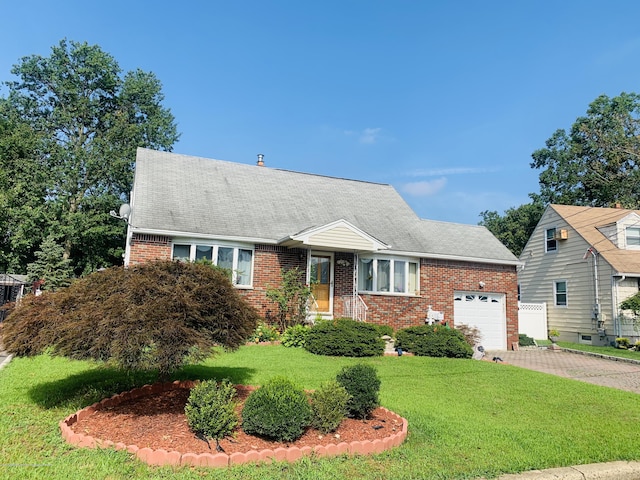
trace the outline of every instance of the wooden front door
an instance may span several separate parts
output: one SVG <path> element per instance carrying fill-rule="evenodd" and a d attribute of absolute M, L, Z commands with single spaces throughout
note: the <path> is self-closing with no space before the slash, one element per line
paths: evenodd
<path fill-rule="evenodd" d="M 327 313 L 331 311 L 331 269 L 332 259 L 330 255 L 325 256 L 321 255 L 312 255 L 310 267 L 310 283 L 312 292 L 318 307 L 318 312 Z"/>

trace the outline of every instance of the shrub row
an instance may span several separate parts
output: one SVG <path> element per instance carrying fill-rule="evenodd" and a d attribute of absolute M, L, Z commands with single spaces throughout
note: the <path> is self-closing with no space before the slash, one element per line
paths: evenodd
<path fill-rule="evenodd" d="M 456 358 L 471 358 L 473 352 L 472 348 L 466 340 L 464 334 L 456 329 L 452 329 L 445 325 L 425 325 L 410 327 L 400 330 L 396 334 L 396 341 L 395 346 L 419 356 L 443 357 Z"/>
<path fill-rule="evenodd" d="M 378 330 L 374 325 L 345 318 L 333 320 L 319 321 L 309 331 L 306 337 L 305 347 L 309 352 L 320 355 L 356 357 L 378 356 L 383 354 L 385 345 Z"/>
<path fill-rule="evenodd" d="M 346 416 L 363 419 L 367 418 L 379 404 L 378 397 L 380 382 L 374 367 L 366 365 L 354 365 L 342 369 L 334 380 L 325 383 L 309 396 L 299 387 L 285 377 L 275 377 L 250 394 L 245 402 L 242 414 L 242 428 L 246 433 L 286 442 L 298 439 L 311 424 L 324 434 L 336 430 Z M 214 381 L 204 381 L 192 389 L 185 410 L 189 427 L 201 438 L 219 440 L 231 434 L 238 423 L 238 416 L 236 412 L 235 389 L 227 379 L 218 384 Z"/>

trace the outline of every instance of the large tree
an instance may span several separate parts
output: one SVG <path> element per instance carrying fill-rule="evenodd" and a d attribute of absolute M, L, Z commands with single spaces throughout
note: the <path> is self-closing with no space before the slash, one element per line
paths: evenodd
<path fill-rule="evenodd" d="M 39 141 L 30 153 L 30 157 L 46 174 L 46 190 L 29 192 L 47 212 L 46 236 L 50 234 L 62 239 L 65 259 L 70 259 L 77 273 L 87 272 L 119 262 L 124 243 L 125 225 L 108 217 L 108 212 L 127 200 L 132 184 L 136 147 L 170 150 L 179 137 L 171 110 L 162 106 L 163 96 L 160 83 L 153 74 L 137 70 L 123 75 L 115 59 L 98 46 L 62 40 L 47 58 L 37 55 L 22 58 L 11 71 L 19 80 L 7 82 L 9 96 L 4 101 L 14 117 L 37 134 Z M 4 167 L 6 158 L 0 159 Z"/>
<path fill-rule="evenodd" d="M 640 201 L 640 97 L 633 93 L 623 93 L 613 99 L 603 94 L 590 104 L 586 116 L 577 118 L 569 133 L 562 129 L 556 131 L 546 142 L 546 147 L 533 152 L 532 168 L 543 169 L 539 177 L 541 202 L 593 206 L 609 206 L 618 203 L 627 208 L 639 208 Z"/>
<path fill-rule="evenodd" d="M 0 272 L 24 273 L 26 265 L 34 260 L 34 252 L 42 241 L 47 217 L 42 199 L 46 197 L 46 170 L 38 158 L 32 154 L 38 149 L 39 138 L 35 131 L 28 125 L 22 122 L 4 99 L 0 99 Z"/>
<path fill-rule="evenodd" d="M 495 211 L 485 211 L 480 214 L 482 218 L 480 224 L 486 227 L 513 253 L 517 256 L 520 255 L 539 220 L 544 210 L 544 205 L 538 201 L 527 204 L 524 204 L 519 207 L 513 207 L 506 210 L 502 216 Z"/>
<path fill-rule="evenodd" d="M 540 193 L 530 193 L 531 203 L 508 209 L 502 216 L 495 211 L 485 211 L 481 213 L 481 222 L 515 254 L 519 255 L 543 212 L 544 207 L 550 203 L 604 207 L 619 204 L 626 208 L 640 208 L 640 96 L 634 93 L 621 93 L 618 97 L 599 96 L 589 106 L 585 116 L 577 118 L 569 132 L 562 129 L 557 129 L 546 142 L 544 148 L 535 151 L 532 156 L 531 168 L 541 169 L 539 176 Z"/>

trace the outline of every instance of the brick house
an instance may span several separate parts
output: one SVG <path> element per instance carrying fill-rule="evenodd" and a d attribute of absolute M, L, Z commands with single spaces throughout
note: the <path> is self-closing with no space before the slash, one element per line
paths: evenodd
<path fill-rule="evenodd" d="M 266 319 L 275 312 L 275 306 L 266 296 L 266 290 L 278 285 L 283 269 L 298 267 L 305 273 L 313 292 L 312 315 L 328 318 L 350 317 L 378 324 L 387 324 L 396 329 L 441 319 L 452 325 L 466 324 L 479 327 L 483 335 L 483 345 L 488 349 L 509 349 L 518 339 L 517 268 L 519 261 L 484 227 L 420 219 L 390 185 L 301 173 L 265 167 L 260 156 L 259 166 L 226 162 L 138 148 L 125 257 L 125 265 L 156 259 L 207 259 L 232 270 L 234 285 Z"/>

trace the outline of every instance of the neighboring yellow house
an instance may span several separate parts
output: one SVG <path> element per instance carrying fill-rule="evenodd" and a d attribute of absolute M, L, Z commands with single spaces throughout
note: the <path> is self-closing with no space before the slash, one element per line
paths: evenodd
<path fill-rule="evenodd" d="M 519 259 L 524 265 L 518 273 L 520 301 L 531 303 L 547 303 L 548 328 L 560 330 L 560 340 L 597 345 L 606 345 L 614 342 L 616 337 L 627 337 L 633 343 L 640 338 L 640 325 L 629 311 L 621 312 L 618 304 L 639 291 L 640 283 L 640 210 L 558 205 L 548 205 Z"/>

